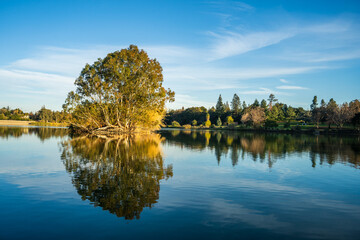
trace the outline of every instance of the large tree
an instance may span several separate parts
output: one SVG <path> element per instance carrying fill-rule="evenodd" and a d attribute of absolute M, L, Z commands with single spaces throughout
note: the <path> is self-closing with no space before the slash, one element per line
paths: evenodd
<path fill-rule="evenodd" d="M 274 94 L 270 94 L 268 99 L 269 103 L 269 108 L 271 111 L 273 104 L 274 103 L 278 101 L 278 99 L 276 99 Z"/>
<path fill-rule="evenodd" d="M 144 50 L 140 50 L 133 44 L 129 48 L 110 53 L 103 59 L 99 59 L 92 65 L 87 64 L 75 82 L 76 90 L 69 93 L 64 106 L 65 110 L 72 114 L 71 124 L 76 129 L 94 134 L 99 134 L 113 132 L 131 132 L 142 129 L 152 129 L 156 128 L 161 124 L 165 111 L 165 102 L 174 100 L 174 93 L 170 89 L 166 90 L 162 85 L 163 81 L 162 68 L 156 59 L 150 59 Z"/>
<path fill-rule="evenodd" d="M 238 114 L 241 110 L 241 104 L 239 96 L 235 93 L 232 100 L 231 104 L 232 110 L 235 114 Z"/>

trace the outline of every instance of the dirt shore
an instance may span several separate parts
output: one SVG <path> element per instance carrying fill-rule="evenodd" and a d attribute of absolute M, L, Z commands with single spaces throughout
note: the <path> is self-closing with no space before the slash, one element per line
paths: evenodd
<path fill-rule="evenodd" d="M 29 126 L 31 122 L 32 123 L 35 121 L 25 121 L 9 120 L 0 120 L 0 126 L 6 125 L 11 126 Z"/>

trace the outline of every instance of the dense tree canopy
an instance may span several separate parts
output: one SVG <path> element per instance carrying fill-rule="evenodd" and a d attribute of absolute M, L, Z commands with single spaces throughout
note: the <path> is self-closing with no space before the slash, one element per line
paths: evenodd
<path fill-rule="evenodd" d="M 122 132 L 131 132 L 140 130 L 157 128 L 160 124 L 165 114 L 165 102 L 174 100 L 174 94 L 170 89 L 166 90 L 162 85 L 163 81 L 162 68 L 156 59 L 150 59 L 144 50 L 140 50 L 133 44 L 129 48 L 110 53 L 103 59 L 99 59 L 92 65 L 87 64 L 75 82 L 76 90 L 69 93 L 64 106 L 65 109 L 72 114 L 71 122 L 76 129 L 91 133 L 98 134 L 103 131 Z"/>

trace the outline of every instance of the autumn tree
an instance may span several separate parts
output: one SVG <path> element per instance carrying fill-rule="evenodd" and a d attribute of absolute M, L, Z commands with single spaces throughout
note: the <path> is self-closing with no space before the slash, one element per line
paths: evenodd
<path fill-rule="evenodd" d="M 165 102 L 174 100 L 174 93 L 170 89 L 166 90 L 162 85 L 163 81 L 162 68 L 156 59 L 150 59 L 145 51 L 139 49 L 133 44 L 129 48 L 110 53 L 103 59 L 99 59 L 91 65 L 87 64 L 81 72 L 80 76 L 75 80 L 76 90 L 69 93 L 64 105 L 64 109 L 72 115 L 71 123 L 73 128 L 87 133 L 98 134 L 113 132 L 119 133 L 126 132 L 133 132 L 137 130 L 147 130 L 156 128 L 160 125 L 165 114 Z"/>
<path fill-rule="evenodd" d="M 208 112 L 206 115 L 206 120 L 204 124 L 206 127 L 210 127 L 211 126 L 210 115 Z"/>
<path fill-rule="evenodd" d="M 234 123 L 234 118 L 233 120 L 232 116 L 227 116 L 226 119 L 226 123 L 229 125 L 233 123 Z"/>
<path fill-rule="evenodd" d="M 253 108 L 242 116 L 241 121 L 246 124 L 251 124 L 256 127 L 258 127 L 261 123 L 265 121 L 266 116 L 263 108 L 257 107 L 258 108 Z"/>

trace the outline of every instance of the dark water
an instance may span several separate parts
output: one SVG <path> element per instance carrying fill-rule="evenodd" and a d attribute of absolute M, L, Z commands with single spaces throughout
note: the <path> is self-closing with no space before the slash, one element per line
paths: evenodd
<path fill-rule="evenodd" d="M 69 138 L 65 129 L 45 128 L 20 128 L 0 127 L 0 239 L 188 239 L 360 239 L 360 139 L 356 137 L 300 136 L 265 134 L 214 132 L 166 131 L 149 136 L 139 136 L 109 141 L 101 139 Z"/>

